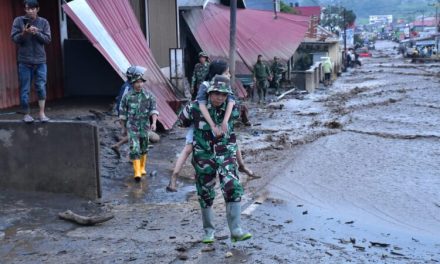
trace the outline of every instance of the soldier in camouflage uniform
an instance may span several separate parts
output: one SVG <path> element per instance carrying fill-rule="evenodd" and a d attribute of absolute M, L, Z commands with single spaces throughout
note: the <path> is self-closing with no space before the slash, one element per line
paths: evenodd
<path fill-rule="evenodd" d="M 254 66 L 253 69 L 253 78 L 257 91 L 259 98 L 259 103 L 264 103 L 266 100 L 266 94 L 268 86 L 268 80 L 271 80 L 271 73 L 269 68 L 262 60 L 262 55 L 258 55 L 257 62 Z"/>
<path fill-rule="evenodd" d="M 202 242 L 211 244 L 214 240 L 213 212 L 212 207 L 215 196 L 214 188 L 217 174 L 219 177 L 220 185 L 226 204 L 226 211 L 228 223 L 231 233 L 232 242 L 245 240 L 251 238 L 251 234 L 242 230 L 240 226 L 240 219 L 241 207 L 240 203 L 243 193 L 243 189 L 238 176 L 236 156 L 237 149 L 236 136 L 233 130 L 233 121 L 239 117 L 239 112 L 237 108 L 233 109 L 229 121 L 228 132 L 218 137 L 214 135 L 210 126 L 203 117 L 199 105 L 196 101 L 186 106 L 179 116 L 179 122 L 181 126 L 188 127 L 194 124 L 193 158 L 192 163 L 196 172 L 196 187 L 202 212 L 203 227 L 205 232 Z M 206 106 L 210 116 L 214 122 L 218 125 L 223 121 L 227 105 L 226 101 L 227 95 L 232 93 L 230 85 L 215 78 L 208 89 L 209 98 Z"/>
<path fill-rule="evenodd" d="M 196 64 L 194 68 L 191 85 L 191 90 L 192 88 L 191 94 L 192 100 L 195 100 L 197 96 L 198 92 L 199 85 L 204 81 L 208 73 L 210 64 L 208 60 L 209 60 L 209 56 L 204 52 L 200 52 L 199 55 L 199 63 Z"/>
<path fill-rule="evenodd" d="M 142 86 L 145 81 L 144 74 L 146 70 L 145 68 L 137 66 L 135 71 L 128 81 L 130 82 L 134 89 L 129 90 L 123 97 L 120 104 L 120 116 L 121 122 L 126 130 L 129 138 L 130 150 L 129 156 L 133 163 L 134 178 L 137 182 L 141 180 L 142 175 L 146 175 L 145 164 L 146 166 L 148 147 L 148 130 L 156 130 L 156 124 L 159 113 L 156 108 L 156 99 L 151 93 L 143 89 Z M 152 120 L 151 127 L 150 124 L 150 116 Z"/>
<path fill-rule="evenodd" d="M 275 93 L 276 95 L 280 95 L 280 90 L 279 92 L 280 86 L 280 82 L 282 78 L 282 74 L 286 71 L 285 65 L 279 61 L 279 58 L 275 56 L 273 64 L 271 66 L 271 70 L 273 77 L 273 83 L 275 87 Z"/>

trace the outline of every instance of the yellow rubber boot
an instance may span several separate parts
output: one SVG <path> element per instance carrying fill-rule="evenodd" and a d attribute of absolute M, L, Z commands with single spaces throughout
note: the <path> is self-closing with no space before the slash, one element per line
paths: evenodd
<path fill-rule="evenodd" d="M 141 174 L 142 176 L 147 174 L 146 169 L 147 155 L 145 154 L 141 157 L 140 162 L 140 166 Z"/>
<path fill-rule="evenodd" d="M 140 181 L 141 179 L 141 167 L 140 169 L 141 160 L 137 159 L 139 160 L 133 160 L 133 164 L 134 176 L 135 181 Z"/>

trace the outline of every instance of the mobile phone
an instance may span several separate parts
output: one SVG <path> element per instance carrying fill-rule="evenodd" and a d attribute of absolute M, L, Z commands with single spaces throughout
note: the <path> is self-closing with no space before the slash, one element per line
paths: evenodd
<path fill-rule="evenodd" d="M 25 18 L 27 17 L 23 18 L 23 25 L 27 27 L 28 27 L 29 23 L 29 18 Z"/>

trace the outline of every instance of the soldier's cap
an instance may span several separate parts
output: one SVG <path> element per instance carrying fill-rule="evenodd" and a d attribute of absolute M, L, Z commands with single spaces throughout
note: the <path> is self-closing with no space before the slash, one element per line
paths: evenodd
<path fill-rule="evenodd" d="M 147 70 L 147 69 L 141 66 L 130 66 L 127 70 L 126 75 L 129 82 L 132 83 L 136 82 L 137 80 L 141 80 L 144 82 L 146 81 L 145 74 Z"/>
<path fill-rule="evenodd" d="M 204 57 L 208 59 L 209 58 L 208 54 L 203 51 L 201 51 L 198 55 L 199 59 L 200 57 Z"/>
<path fill-rule="evenodd" d="M 211 82 L 210 83 L 210 87 L 209 87 L 207 92 L 208 94 L 212 92 L 217 92 L 229 94 L 232 94 L 231 86 L 230 85 L 230 81 L 228 77 L 223 75 L 215 75 Z"/>

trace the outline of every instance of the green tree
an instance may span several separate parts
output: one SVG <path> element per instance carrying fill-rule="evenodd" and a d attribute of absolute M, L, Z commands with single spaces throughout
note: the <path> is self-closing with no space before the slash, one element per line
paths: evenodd
<path fill-rule="evenodd" d="M 356 15 L 352 10 L 348 10 L 343 7 L 337 6 L 329 6 L 323 10 L 323 17 L 321 20 L 321 25 L 326 28 L 333 32 L 336 32 L 340 30 L 344 29 L 344 27 L 348 27 L 353 25 L 356 19 Z"/>
<path fill-rule="evenodd" d="M 284 2 L 285 1 L 280 1 L 280 12 L 287 13 L 295 14 L 297 13 L 296 10 L 289 5 Z"/>

